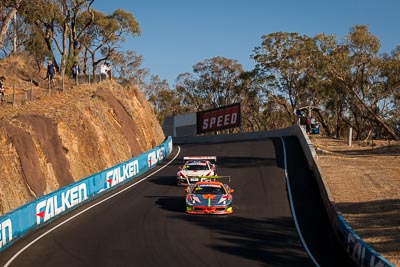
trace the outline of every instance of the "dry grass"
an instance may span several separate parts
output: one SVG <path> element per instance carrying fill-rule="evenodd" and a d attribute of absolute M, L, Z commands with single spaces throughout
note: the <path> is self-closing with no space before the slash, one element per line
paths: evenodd
<path fill-rule="evenodd" d="M 47 96 L 49 96 L 48 81 L 45 77 L 46 77 L 47 68 L 44 64 L 39 67 L 32 57 L 28 53 L 21 52 L 20 54 L 14 55 L 0 60 L 0 75 L 5 77 L 4 85 L 5 89 L 5 95 L 6 103 L 0 103 L 3 110 L 12 108 L 13 101 L 15 105 L 20 105 L 25 103 L 29 100 L 37 100 Z M 56 88 L 51 90 L 51 94 L 56 94 L 62 91 L 62 80 L 61 75 L 57 74 L 54 77 Z M 64 89 L 67 90 L 75 87 L 75 81 L 66 75 L 64 82 Z"/>
<path fill-rule="evenodd" d="M 375 140 L 371 142 L 353 142 L 351 147 L 347 145 L 346 141 L 317 136 L 313 136 L 311 140 L 318 154 L 318 161 L 321 168 L 321 172 L 328 186 L 336 205 L 359 236 L 373 247 L 379 253 L 395 265 L 400 267 L 400 142 Z"/>

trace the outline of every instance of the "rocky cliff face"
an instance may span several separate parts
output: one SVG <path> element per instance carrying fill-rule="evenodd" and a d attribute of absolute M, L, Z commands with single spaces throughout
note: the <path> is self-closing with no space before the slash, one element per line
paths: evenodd
<path fill-rule="evenodd" d="M 0 106 L 0 213 L 4 214 L 36 198 L 69 184 L 127 160 L 162 143 L 165 137 L 159 124 L 149 104 L 138 88 L 124 88 L 112 81 L 106 81 L 95 85 L 86 85 L 69 89 L 65 91 L 43 96 L 40 100 L 31 101 L 19 106 L 4 105 Z"/>

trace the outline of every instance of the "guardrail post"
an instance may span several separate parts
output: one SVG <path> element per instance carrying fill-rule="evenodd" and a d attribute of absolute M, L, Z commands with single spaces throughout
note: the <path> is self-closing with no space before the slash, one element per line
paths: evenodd
<path fill-rule="evenodd" d="M 347 141 L 347 145 L 351 147 L 352 145 L 352 127 L 349 127 L 348 132 Z"/>
<path fill-rule="evenodd" d="M 64 81 L 65 77 L 65 72 L 63 69 L 62 74 L 62 86 L 61 90 L 64 91 L 65 89 L 65 85 Z"/>
<path fill-rule="evenodd" d="M 12 106 L 14 106 L 16 101 L 16 88 L 14 83 L 13 88 L 13 95 Z"/>
<path fill-rule="evenodd" d="M 48 77 L 48 95 L 52 94 L 51 93 L 51 86 L 50 75 L 46 76 Z"/>
<path fill-rule="evenodd" d="M 33 99 L 33 83 L 31 78 L 31 82 L 30 95 L 30 101 L 34 100 Z"/>

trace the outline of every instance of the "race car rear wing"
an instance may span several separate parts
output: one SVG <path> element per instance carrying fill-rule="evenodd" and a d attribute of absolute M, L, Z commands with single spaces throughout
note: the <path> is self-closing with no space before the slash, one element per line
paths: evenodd
<path fill-rule="evenodd" d="M 198 177 L 202 180 L 200 181 L 209 181 L 224 180 L 228 180 L 230 183 L 231 179 L 231 176 L 200 176 Z"/>
<path fill-rule="evenodd" d="M 188 157 L 185 157 L 182 159 L 186 161 L 187 160 L 214 160 L 215 162 L 217 161 L 217 157 L 215 156 L 186 156 Z"/>

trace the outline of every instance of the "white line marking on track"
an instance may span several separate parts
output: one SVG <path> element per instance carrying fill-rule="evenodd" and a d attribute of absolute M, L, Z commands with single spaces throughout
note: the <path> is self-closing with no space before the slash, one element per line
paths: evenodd
<path fill-rule="evenodd" d="M 55 226 L 44 233 L 29 243 L 16 253 L 13 257 L 8 260 L 4 267 L 8 267 L 15 259 L 27 249 L 39 240 L 51 232 L 68 222 L 89 210 L 110 199 L 118 195 L 136 185 L 144 181 L 153 175 L 157 173 L 166 167 L 170 164 L 177 158 L 180 153 L 180 146 L 178 146 L 178 151 L 176 155 L 166 164 L 162 167 L 155 171 L 149 174 L 140 180 L 119 191 L 104 199 L 83 210 Z"/>
<path fill-rule="evenodd" d="M 293 202 L 291 191 L 290 183 L 287 172 L 286 148 L 286 147 L 285 143 L 282 137 L 280 137 L 283 147 L 283 152 L 285 177 L 287 185 L 288 192 L 290 205 L 293 217 L 297 231 L 303 246 L 309 256 L 315 265 L 315 266 L 319 267 L 320 266 L 316 260 L 313 256 L 306 243 L 301 232 L 296 215 Z"/>

